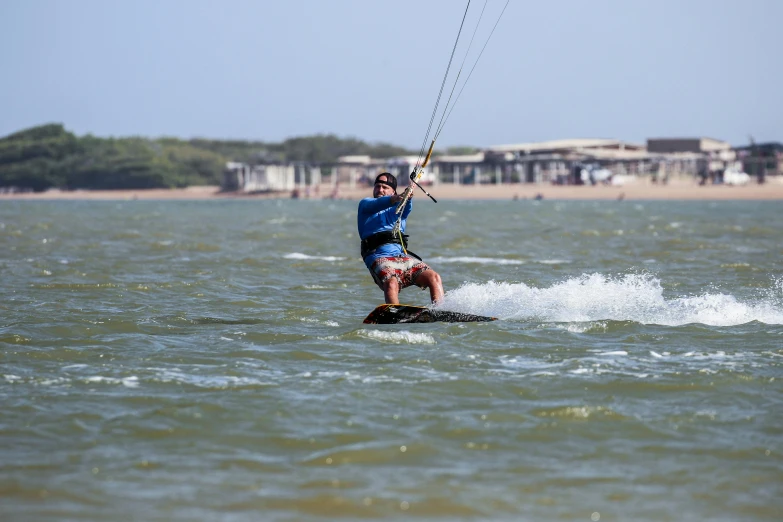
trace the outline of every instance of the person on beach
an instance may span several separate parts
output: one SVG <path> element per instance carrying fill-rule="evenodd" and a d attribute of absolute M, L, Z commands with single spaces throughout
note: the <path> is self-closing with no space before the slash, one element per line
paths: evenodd
<path fill-rule="evenodd" d="M 433 270 L 411 251 L 405 252 L 399 238 L 392 233 L 397 217 L 395 210 L 403 196 L 397 194 L 397 179 L 391 174 L 385 171 L 376 177 L 373 188 L 373 196 L 361 200 L 358 209 L 358 229 L 361 242 L 361 255 L 375 282 L 383 290 L 386 304 L 399 304 L 399 291 L 411 285 L 429 289 L 432 302 L 436 303 L 442 300 L 444 292 L 440 275 Z M 412 197 L 408 201 L 402 213 L 401 228 L 403 239 L 407 244 L 406 219 L 412 209 Z"/>

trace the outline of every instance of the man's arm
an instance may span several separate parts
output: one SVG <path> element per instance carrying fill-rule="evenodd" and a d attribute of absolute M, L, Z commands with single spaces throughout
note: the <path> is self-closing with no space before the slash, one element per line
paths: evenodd
<path fill-rule="evenodd" d="M 385 209 L 391 206 L 397 205 L 402 198 L 401 194 L 395 194 L 390 196 L 384 196 L 377 198 L 364 198 L 360 203 L 360 212 L 375 213 Z M 405 212 L 410 213 L 411 204 L 410 199 L 406 207 Z"/>
<path fill-rule="evenodd" d="M 360 201 L 359 207 L 359 211 L 363 213 L 372 214 L 376 213 L 389 207 L 393 204 L 392 201 L 393 196 L 385 196 L 377 198 L 365 198 Z"/>

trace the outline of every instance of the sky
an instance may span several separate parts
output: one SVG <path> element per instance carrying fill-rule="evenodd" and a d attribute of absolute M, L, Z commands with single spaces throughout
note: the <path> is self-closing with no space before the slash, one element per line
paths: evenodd
<path fill-rule="evenodd" d="M 278 142 L 292 137 L 326 133 L 418 149 L 422 145 L 467 3 L 454 0 L 35 0 L 0 0 L 0 136 L 40 124 L 57 122 L 78 135 L 236 139 Z M 569 138 L 612 138 L 642 143 L 653 137 L 712 137 L 740 145 L 755 141 L 783 141 L 783 0 L 511 0 L 479 60 L 479 54 L 506 0 L 472 1 L 441 102 L 441 111 L 463 61 L 455 98 L 475 62 L 475 68 L 439 136 L 438 147 L 495 145 Z"/>

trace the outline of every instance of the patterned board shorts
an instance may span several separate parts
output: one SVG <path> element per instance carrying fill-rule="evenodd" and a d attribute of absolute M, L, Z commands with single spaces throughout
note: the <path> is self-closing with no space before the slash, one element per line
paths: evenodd
<path fill-rule="evenodd" d="M 416 258 L 408 256 L 402 256 L 398 257 L 382 257 L 375 260 L 371 266 L 370 271 L 376 284 L 383 290 L 386 281 L 393 277 L 397 278 L 401 289 L 414 285 L 416 280 L 421 273 L 431 268 L 427 264 Z"/>

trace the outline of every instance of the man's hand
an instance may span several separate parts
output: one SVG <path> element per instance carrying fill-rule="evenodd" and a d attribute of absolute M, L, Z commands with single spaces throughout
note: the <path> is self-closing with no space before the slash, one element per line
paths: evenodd
<path fill-rule="evenodd" d="M 391 202 L 395 204 L 399 203 L 402 199 L 402 194 L 395 194 L 391 196 Z M 409 198 L 409 199 L 413 197 L 413 192 L 411 192 Z"/>

